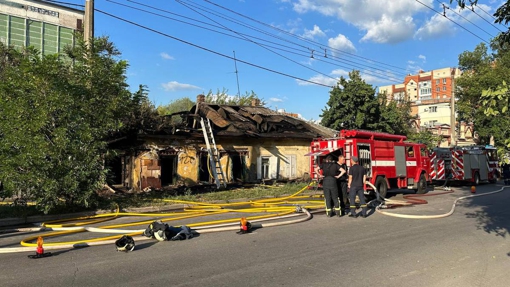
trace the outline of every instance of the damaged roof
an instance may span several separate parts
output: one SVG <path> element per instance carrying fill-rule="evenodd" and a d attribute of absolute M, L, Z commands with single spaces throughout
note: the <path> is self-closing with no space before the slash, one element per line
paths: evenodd
<path fill-rule="evenodd" d="M 335 137 L 338 131 L 317 125 L 287 114 L 278 112 L 262 106 L 251 106 L 219 105 L 202 102 L 192 107 L 190 112 L 209 119 L 213 129 L 217 135 L 232 136 L 241 136 L 245 135 L 257 137 L 265 137 L 269 138 L 274 137 L 302 138 Z"/>

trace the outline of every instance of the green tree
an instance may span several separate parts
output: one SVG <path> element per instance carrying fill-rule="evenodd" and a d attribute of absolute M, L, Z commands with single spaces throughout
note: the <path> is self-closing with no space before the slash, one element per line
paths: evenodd
<path fill-rule="evenodd" d="M 349 73 L 349 80 L 342 76 L 335 87 L 330 91 L 330 97 L 325 108 L 322 111 L 321 118 L 322 116 L 321 124 L 325 126 L 336 130 L 347 129 L 358 129 L 377 130 L 380 126 L 379 122 L 381 113 L 381 106 L 375 94 L 375 90 L 371 85 L 366 83 L 361 77 L 359 71 L 355 70 Z"/>
<path fill-rule="evenodd" d="M 104 183 L 106 172 L 103 165 L 103 155 L 106 149 L 106 140 L 120 131 L 132 112 L 133 95 L 129 92 L 125 77 L 127 62 L 118 59 L 120 54 L 107 38 L 96 38 L 91 52 L 81 40 L 72 48 L 67 48 L 64 55 L 42 55 L 32 47 L 19 51 L 0 43 L 0 173 L 6 192 L 36 200 L 39 208 L 47 212 L 59 206 L 91 206 L 94 202 L 94 194 Z"/>
<path fill-rule="evenodd" d="M 510 124 L 510 118 L 504 111 L 508 111 L 508 103 L 505 93 L 500 92 L 505 90 L 503 84 L 510 76 L 510 54 L 507 43 L 501 48 L 497 42 L 493 42 L 492 49 L 493 53 L 489 54 L 487 47 L 483 43 L 478 45 L 474 51 L 465 51 L 459 57 L 459 67 L 463 72 L 462 76 L 456 80 L 457 85 L 456 96 L 459 98 L 457 106 L 459 114 L 459 120 L 463 120 L 467 122 L 473 122 L 483 144 L 489 143 L 489 139 L 492 135 L 497 145 L 501 145 L 504 141 L 510 137 L 510 131 L 508 127 Z M 501 114 L 495 114 L 498 110 Z"/>
<path fill-rule="evenodd" d="M 263 106 L 266 104 L 263 100 L 259 99 L 254 91 L 251 91 L 251 93 L 247 92 L 246 91 L 244 95 L 234 96 L 229 95 L 227 90 L 225 88 L 220 92 L 219 88 L 215 94 L 210 90 L 206 96 L 205 102 L 210 103 L 224 105 L 251 105 L 253 99 L 259 100 L 259 105 Z"/>
<path fill-rule="evenodd" d="M 438 135 L 434 135 L 431 131 L 427 130 L 425 130 L 418 132 L 410 130 L 408 134 L 407 135 L 409 141 L 421 143 L 425 144 L 430 149 L 437 147 L 439 145 L 441 141 L 441 137 Z"/>
<path fill-rule="evenodd" d="M 165 105 L 162 105 L 158 106 L 157 110 L 160 115 L 169 115 L 175 113 L 184 111 L 188 111 L 192 108 L 195 103 L 190 98 L 186 97 L 174 100 L 172 100 L 169 104 Z"/>
<path fill-rule="evenodd" d="M 389 101 L 387 96 L 384 92 L 384 94 L 378 94 L 378 101 L 381 107 L 380 108 L 381 112 L 377 130 L 390 133 L 392 134 L 407 135 L 411 132 L 411 123 L 414 118 L 411 114 L 411 105 L 409 101 L 405 100 L 397 100 Z"/>

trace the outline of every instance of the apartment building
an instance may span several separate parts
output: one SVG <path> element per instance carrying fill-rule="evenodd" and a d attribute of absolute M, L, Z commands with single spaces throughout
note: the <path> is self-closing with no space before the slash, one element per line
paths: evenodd
<path fill-rule="evenodd" d="M 441 145 L 447 146 L 452 143 L 450 126 L 452 121 L 453 116 L 455 120 L 455 115 L 452 109 L 452 103 L 456 100 L 454 92 L 455 88 L 455 79 L 461 75 L 460 69 L 448 67 L 429 71 L 420 71 L 414 75 L 408 74 L 402 83 L 379 87 L 379 93 L 385 93 L 390 101 L 395 100 L 408 100 L 411 104 L 411 114 L 417 117 L 416 126 L 422 129 L 427 129 L 444 137 Z M 453 142 L 457 144 L 465 143 L 470 145 L 474 134 L 470 124 L 463 123 L 462 127 L 456 122 L 456 138 Z"/>
<path fill-rule="evenodd" d="M 74 45 L 75 39 L 74 32 L 82 30 L 84 14 L 83 10 L 76 9 L 70 6 L 65 6 L 43 1 L 19 0 L 0 0 L 0 41 L 5 44 L 19 47 L 26 46 L 32 46 L 36 48 L 43 54 L 52 54 L 61 52 L 66 45 Z"/>

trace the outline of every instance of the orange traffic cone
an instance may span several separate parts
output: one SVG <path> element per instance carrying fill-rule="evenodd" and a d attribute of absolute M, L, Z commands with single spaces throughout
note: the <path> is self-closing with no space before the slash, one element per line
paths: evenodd
<path fill-rule="evenodd" d="M 244 217 L 241 218 L 240 227 L 240 231 L 236 233 L 241 234 L 249 233 L 251 229 L 251 223 L 247 221 L 248 220 Z"/>
<path fill-rule="evenodd" d="M 476 186 L 471 186 L 471 193 L 476 193 Z"/>
<path fill-rule="evenodd" d="M 37 240 L 37 244 L 36 253 L 35 255 L 28 255 L 28 257 L 34 259 L 51 256 L 53 254 L 49 253 L 45 253 L 44 251 L 43 244 L 43 239 L 40 235 Z"/>

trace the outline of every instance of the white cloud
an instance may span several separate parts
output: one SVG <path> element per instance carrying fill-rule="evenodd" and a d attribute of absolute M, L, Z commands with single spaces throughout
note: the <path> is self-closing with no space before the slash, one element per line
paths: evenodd
<path fill-rule="evenodd" d="M 283 102 L 284 100 L 279 98 L 273 97 L 274 98 L 270 98 L 269 101 L 272 102 Z"/>
<path fill-rule="evenodd" d="M 161 84 L 165 91 L 170 91 L 187 90 L 191 90 L 200 89 L 202 88 L 189 84 L 178 83 L 177 81 L 171 81 L 169 82 Z"/>
<path fill-rule="evenodd" d="M 339 78 L 341 76 L 348 77 L 349 73 L 348 71 L 340 69 L 336 69 L 331 72 L 331 75 L 336 76 Z"/>
<path fill-rule="evenodd" d="M 329 77 L 323 76 L 325 75 L 316 75 L 308 79 L 309 81 L 325 85 L 330 86 L 335 86 L 338 80 L 333 79 Z M 312 83 L 299 80 L 296 80 L 297 84 L 301 86 L 314 85 L 316 85 Z"/>
<path fill-rule="evenodd" d="M 408 71 L 412 74 L 414 74 L 421 70 L 423 70 L 422 67 L 418 65 L 415 61 L 409 60 L 408 59 L 406 70 Z"/>
<path fill-rule="evenodd" d="M 382 43 L 399 43 L 412 37 L 416 26 L 413 16 L 416 13 L 429 10 L 428 8 L 416 1 L 404 0 L 302 0 L 298 0 L 293 4 L 293 8 L 297 13 L 318 12 L 328 16 L 336 17 L 348 23 L 352 24 L 366 33 L 361 40 Z M 421 0 L 421 2 L 429 6 L 433 6 L 434 0 Z"/>
<path fill-rule="evenodd" d="M 334 38 L 332 38 L 328 39 L 328 46 L 334 49 L 336 49 L 347 52 L 352 53 L 356 52 L 356 49 L 353 44 L 348 38 L 341 34 L 339 34 Z M 336 52 L 332 51 L 334 55 L 335 53 Z"/>
<path fill-rule="evenodd" d="M 420 55 L 417 57 L 423 61 L 424 64 L 426 61 L 426 56 L 422 55 Z"/>
<path fill-rule="evenodd" d="M 164 52 L 160 53 L 160 55 L 163 59 L 168 60 L 174 60 L 174 57 L 173 57 L 168 54 Z"/>
<path fill-rule="evenodd" d="M 421 27 L 415 33 L 414 37 L 419 40 L 425 40 L 429 39 L 442 37 L 449 36 L 453 35 L 457 29 L 453 25 L 453 24 L 448 18 L 443 16 L 439 14 L 435 14 Z M 452 20 L 453 16 L 450 18 L 449 14 L 446 15 Z M 453 15 L 455 14 L 449 12 Z"/>
<path fill-rule="evenodd" d="M 301 36 L 308 39 L 315 39 L 315 37 L 323 37 L 327 35 L 321 30 L 319 26 L 315 25 L 314 24 L 313 30 L 304 29 L 304 34 Z"/>
<path fill-rule="evenodd" d="M 483 21 L 479 16 L 471 11 L 470 8 L 461 9 L 457 6 L 450 6 L 450 9 L 446 9 L 446 18 L 441 14 L 436 13 L 421 26 L 415 33 L 414 38 L 420 40 L 424 40 L 450 36 L 454 34 L 458 31 L 460 31 L 459 26 L 454 23 L 455 22 L 462 26 L 468 25 L 472 26 L 472 22 L 476 24 L 477 21 Z M 492 7 L 482 4 L 480 4 L 474 7 L 476 13 L 477 7 L 479 8 L 477 13 L 488 20 L 494 20 L 479 9 L 486 11 L 491 11 Z M 482 38 L 491 38 L 490 34 L 479 32 L 477 30 L 476 34 Z"/>
<path fill-rule="evenodd" d="M 360 72 L 360 76 L 366 83 L 373 84 L 392 82 L 395 82 L 401 79 L 389 71 L 375 71 L 371 70 L 369 71 L 365 70 Z M 349 71 L 344 70 L 340 69 L 336 69 L 330 73 L 331 77 L 336 78 L 336 80 L 319 74 L 312 77 L 308 79 L 310 81 L 330 86 L 335 86 L 338 82 L 338 81 L 342 76 L 347 79 L 349 78 Z M 296 80 L 297 84 L 302 86 L 309 85 L 314 85 L 313 83 L 305 82 L 300 80 Z"/>

